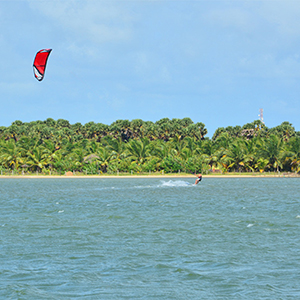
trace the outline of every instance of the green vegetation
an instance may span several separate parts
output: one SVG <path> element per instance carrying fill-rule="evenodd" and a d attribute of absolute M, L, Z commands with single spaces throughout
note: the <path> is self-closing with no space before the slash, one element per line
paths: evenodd
<path fill-rule="evenodd" d="M 80 123 L 72 124 L 63 119 L 55 120 L 48 118 L 47 120 L 24 123 L 20 121 L 15 121 L 8 127 L 0 127 L 0 170 L 18 173 L 37 172 L 45 174 L 56 173 L 63 174 L 67 171 L 80 172 L 88 174 L 127 172 L 131 173 L 154 172 L 174 173 L 183 172 L 207 172 L 213 170 L 224 173 L 229 172 L 255 172 L 273 171 L 300 172 L 300 132 L 296 132 L 291 123 L 285 122 L 275 128 L 268 128 L 258 120 L 241 126 L 218 128 L 211 139 L 205 137 L 207 130 L 203 123 L 195 123 L 189 118 L 171 120 L 167 118 L 162 119 L 154 123 L 138 119 L 130 121 L 126 120 L 118 120 L 109 126 L 104 124 L 91 122 L 84 125 Z"/>

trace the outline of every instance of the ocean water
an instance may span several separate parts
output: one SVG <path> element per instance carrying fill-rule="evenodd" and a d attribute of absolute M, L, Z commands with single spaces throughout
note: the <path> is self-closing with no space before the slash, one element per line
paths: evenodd
<path fill-rule="evenodd" d="M 196 299 L 300 299 L 300 180 L 296 178 L 204 178 L 196 187 L 193 178 L 161 179 L 157 178 L 125 179 L 110 179 L 106 178 L 86 179 L 67 178 L 61 179 L 0 179 L 0 299 Z"/>

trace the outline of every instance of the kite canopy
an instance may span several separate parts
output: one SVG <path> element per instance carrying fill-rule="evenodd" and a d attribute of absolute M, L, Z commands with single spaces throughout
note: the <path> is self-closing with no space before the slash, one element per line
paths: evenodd
<path fill-rule="evenodd" d="M 44 77 L 47 61 L 52 49 L 43 49 L 39 51 L 38 51 L 35 57 L 33 64 L 33 69 L 35 78 L 39 81 L 42 81 Z"/>

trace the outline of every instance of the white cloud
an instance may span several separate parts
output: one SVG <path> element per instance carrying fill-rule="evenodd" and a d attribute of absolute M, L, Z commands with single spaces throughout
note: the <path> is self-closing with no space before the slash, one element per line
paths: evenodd
<path fill-rule="evenodd" d="M 291 1 L 287 0 L 285 1 L 273 1 L 271 2 L 267 1 L 263 1 L 261 8 L 260 13 L 265 20 L 272 24 L 274 29 L 278 31 L 282 35 L 287 35 L 291 37 L 295 36 L 297 38 L 300 34 L 300 1 Z"/>
<path fill-rule="evenodd" d="M 235 1 L 233 7 L 228 7 L 221 9 L 213 9 L 205 15 L 205 18 L 208 23 L 217 25 L 226 29 L 230 28 L 235 30 L 242 31 L 252 31 L 255 27 L 255 22 L 253 22 L 253 17 L 250 11 L 238 5 L 237 6 Z"/>
<path fill-rule="evenodd" d="M 73 40 L 82 41 L 89 41 L 99 43 L 115 41 L 122 41 L 130 39 L 131 35 L 131 18 L 122 4 L 118 2 L 90 1 L 63 1 L 33 2 L 29 0 L 29 2 L 31 9 L 45 16 L 45 18 L 54 23 L 51 25 L 60 28 L 60 35 L 64 32 L 66 37 L 70 36 Z"/>
<path fill-rule="evenodd" d="M 300 77 L 299 59 L 298 55 L 300 30 L 300 2 L 294 1 L 264 1 L 221 1 L 216 5 L 210 5 L 203 13 L 204 22 L 198 25 L 206 30 L 204 36 L 207 39 L 202 38 L 203 44 L 201 47 L 196 44 L 188 47 L 201 50 L 211 65 L 211 69 L 214 74 L 226 74 L 237 78 L 242 77 L 246 77 L 254 79 L 262 78 L 290 80 Z M 186 53 L 194 54 L 189 48 Z"/>
<path fill-rule="evenodd" d="M 217 7 L 212 6 L 207 9 L 204 14 L 205 21 L 211 26 L 216 26 L 219 30 L 223 30 L 227 32 L 242 32 L 246 34 L 253 34 L 258 37 L 266 33 L 272 37 L 279 34 L 287 39 L 297 38 L 300 34 L 300 2 L 291 0 L 281 1 L 275 1 L 261 0 L 259 1 L 229 1 L 220 2 Z"/>

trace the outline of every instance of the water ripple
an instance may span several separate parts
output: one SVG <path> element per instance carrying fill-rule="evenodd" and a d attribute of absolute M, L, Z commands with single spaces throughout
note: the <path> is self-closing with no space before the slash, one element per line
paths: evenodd
<path fill-rule="evenodd" d="M 300 195 L 298 178 L 286 180 L 284 186 L 278 185 L 278 179 L 205 179 L 196 187 L 190 179 L 163 180 L 162 179 L 118 179 L 42 180 L 0 179 L 0 201 L 1 207 L 0 230 L 0 299 L 7 299 L 176 299 L 299 299 L 298 272 L 300 267 L 298 238 L 299 228 L 299 209 Z"/>

